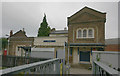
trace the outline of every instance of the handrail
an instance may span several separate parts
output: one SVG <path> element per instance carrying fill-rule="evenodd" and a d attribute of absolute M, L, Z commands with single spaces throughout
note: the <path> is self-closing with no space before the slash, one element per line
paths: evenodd
<path fill-rule="evenodd" d="M 91 51 L 94 53 L 98 53 L 109 54 L 120 54 L 120 52 L 118 51 L 113 52 L 115 51 Z"/>
<path fill-rule="evenodd" d="M 114 68 L 110 68 L 110 67 L 106 65 L 101 62 L 96 61 L 92 61 L 96 64 L 97 64 L 97 65 L 108 73 L 112 75 L 113 74 L 118 74 L 119 72 L 118 71 L 113 69 Z"/>
<path fill-rule="evenodd" d="M 12 68 L 8 68 L 6 69 L 0 70 L 0 74 L 1 72 L 3 73 L 1 74 L 0 75 L 4 74 L 14 73 L 20 71 L 18 72 L 22 71 L 21 72 L 25 70 L 33 68 L 35 66 L 41 65 L 44 64 L 51 62 L 53 62 L 59 60 L 58 58 L 54 58 L 56 59 L 52 59 L 44 61 L 40 62 L 42 61 L 38 62 L 37 62 L 29 64 L 18 66 Z"/>
<path fill-rule="evenodd" d="M 38 59 L 51 59 L 49 58 L 42 58 L 32 57 L 20 56 L 8 55 L 4 55 L 6 56 L 2 55 L 0 55 L 0 56 L 5 56 L 3 57 L 7 56 L 8 57 L 13 57 L 20 58 L 24 58 L 28 59 L 26 58 L 31 59 L 29 58 Z"/>

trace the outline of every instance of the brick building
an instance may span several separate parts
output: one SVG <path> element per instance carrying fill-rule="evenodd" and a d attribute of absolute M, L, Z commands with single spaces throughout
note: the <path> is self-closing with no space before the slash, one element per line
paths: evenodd
<path fill-rule="evenodd" d="M 120 51 L 120 46 L 119 48 L 120 44 L 120 38 L 113 38 L 111 39 L 107 39 L 105 40 L 106 48 L 105 46 L 105 51 Z"/>
<path fill-rule="evenodd" d="M 8 38 L 9 40 L 9 48 L 8 52 L 10 52 L 8 54 L 10 55 L 23 56 L 27 55 L 29 51 L 30 53 L 31 49 L 32 45 L 33 47 L 33 42 L 34 38 L 32 37 L 27 37 L 25 32 L 23 28 L 23 30 L 19 30 L 19 31 L 13 34 L 12 30 L 10 33 L 10 37 Z"/>
<path fill-rule="evenodd" d="M 73 16 L 68 17 L 68 42 L 69 57 L 70 63 L 73 63 L 86 62 L 90 63 L 92 58 L 91 57 L 91 51 L 94 50 L 102 50 L 100 51 L 104 50 L 105 40 L 105 27 L 106 17 L 106 13 L 103 13 L 93 9 L 86 7 L 84 7 L 84 8 L 72 15 Z M 68 53 L 66 53 L 66 58 L 67 60 L 67 55 Z"/>

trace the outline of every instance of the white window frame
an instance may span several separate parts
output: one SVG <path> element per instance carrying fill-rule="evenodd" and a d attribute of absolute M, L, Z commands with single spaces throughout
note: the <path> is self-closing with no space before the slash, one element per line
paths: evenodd
<path fill-rule="evenodd" d="M 93 28 L 88 28 L 88 38 L 94 38 L 94 28 Z M 93 37 L 89 37 L 89 30 L 91 29 L 93 31 L 92 36 Z"/>
<path fill-rule="evenodd" d="M 82 38 L 94 38 L 94 33 L 94 28 L 78 28 L 76 31 L 76 37 L 77 39 Z M 91 37 L 89 37 L 89 30 L 92 29 L 93 33 L 92 34 L 93 36 Z M 85 37 L 83 37 L 83 30 L 86 30 L 87 32 L 87 36 Z M 78 31 L 81 30 L 81 33 L 82 37 L 78 37 Z"/>
<path fill-rule="evenodd" d="M 88 38 L 88 29 L 87 28 L 83 28 L 82 33 L 82 38 Z M 83 37 L 83 31 L 86 30 L 86 37 Z"/>
<path fill-rule="evenodd" d="M 83 38 L 83 34 L 83 30 L 80 28 L 79 27 L 76 31 L 76 34 L 77 32 L 76 38 Z M 78 37 L 78 31 L 81 30 L 81 34 L 82 36 L 80 37 Z"/>

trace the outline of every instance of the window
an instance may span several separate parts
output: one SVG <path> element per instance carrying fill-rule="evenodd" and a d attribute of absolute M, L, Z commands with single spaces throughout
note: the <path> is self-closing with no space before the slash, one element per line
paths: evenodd
<path fill-rule="evenodd" d="M 56 40 L 45 40 L 42 42 L 56 42 Z"/>
<path fill-rule="evenodd" d="M 19 52 L 20 49 L 19 46 L 18 48 L 17 46 Z"/>
<path fill-rule="evenodd" d="M 82 31 L 80 30 L 78 30 L 78 37 L 82 37 Z"/>
<path fill-rule="evenodd" d="M 77 33 L 76 37 L 79 38 L 93 38 L 94 36 L 94 29 L 92 28 L 82 28 L 84 29 L 78 28 L 80 29 L 77 29 L 76 33 Z"/>
<path fill-rule="evenodd" d="M 93 37 L 94 31 L 93 33 L 93 29 L 89 29 L 88 32 L 88 37 Z"/>
<path fill-rule="evenodd" d="M 83 30 L 83 37 L 87 37 L 87 30 L 85 30 L 87 29 Z"/>

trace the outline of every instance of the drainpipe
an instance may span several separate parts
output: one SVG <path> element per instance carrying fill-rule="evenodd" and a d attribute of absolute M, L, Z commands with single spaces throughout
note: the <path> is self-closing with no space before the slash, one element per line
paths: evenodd
<path fill-rule="evenodd" d="M 96 25 L 97 34 L 96 41 L 98 44 L 98 27 Z"/>
<path fill-rule="evenodd" d="M 73 44 L 74 42 L 74 29 L 73 31 Z"/>

